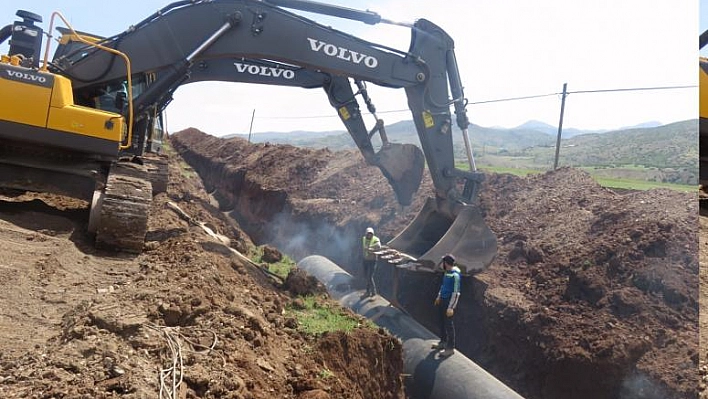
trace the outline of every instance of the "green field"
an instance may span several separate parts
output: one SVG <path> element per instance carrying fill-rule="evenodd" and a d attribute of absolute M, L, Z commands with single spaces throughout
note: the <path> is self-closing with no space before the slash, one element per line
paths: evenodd
<path fill-rule="evenodd" d="M 698 187 L 691 185 L 675 184 L 627 178 L 607 176 L 608 169 L 582 168 L 578 168 L 586 171 L 603 187 L 624 189 L 639 190 L 646 190 L 658 188 L 664 188 L 684 192 L 696 192 Z M 524 177 L 530 174 L 545 173 L 541 170 L 525 168 L 516 168 L 505 166 L 498 166 L 482 165 L 477 167 L 482 171 L 501 174 L 504 173 Z M 467 163 L 459 163 L 455 166 L 461 169 L 468 169 Z M 615 171 L 621 175 L 625 168 L 618 169 Z M 642 169 L 636 166 L 632 169 Z"/>
<path fill-rule="evenodd" d="M 517 168 L 498 166 L 478 166 L 479 169 L 485 172 L 490 172 L 500 174 L 510 174 L 522 177 L 528 176 L 526 175 L 530 174 L 534 174 L 543 173 L 543 171 L 532 169 Z M 469 169 L 464 166 L 458 165 L 457 168 L 462 168 Z"/>
<path fill-rule="evenodd" d="M 646 190 L 658 188 L 664 188 L 684 192 L 697 192 L 698 188 L 697 186 L 655 182 L 627 179 L 617 178 L 601 177 L 593 176 L 598 183 L 605 187 L 638 190 Z"/>

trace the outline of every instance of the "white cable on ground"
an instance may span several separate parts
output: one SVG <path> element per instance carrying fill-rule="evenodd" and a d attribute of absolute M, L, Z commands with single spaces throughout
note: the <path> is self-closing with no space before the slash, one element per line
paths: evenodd
<path fill-rule="evenodd" d="M 159 374 L 159 399 L 179 399 L 179 389 L 183 381 L 184 374 L 183 351 L 198 354 L 211 354 L 218 342 L 218 337 L 216 333 L 210 330 L 185 327 L 174 327 L 160 326 L 152 324 L 146 324 L 147 327 L 159 333 L 160 337 L 164 339 L 170 352 L 169 359 L 170 366 L 161 368 Z M 197 343 L 187 335 L 198 331 L 205 331 L 210 333 L 214 336 L 212 342 L 209 346 Z M 187 349 L 183 343 L 186 343 Z M 194 348 L 200 348 L 198 351 Z"/>

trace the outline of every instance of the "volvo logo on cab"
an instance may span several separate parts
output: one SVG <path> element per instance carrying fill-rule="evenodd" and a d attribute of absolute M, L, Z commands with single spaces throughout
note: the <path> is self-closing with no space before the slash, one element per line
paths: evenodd
<path fill-rule="evenodd" d="M 236 62 L 233 63 L 239 73 L 248 73 L 252 75 L 256 75 L 268 77 L 273 77 L 277 78 L 281 77 L 289 80 L 294 79 L 295 75 L 295 71 L 291 70 L 274 67 L 270 67 L 261 65 L 247 64 Z"/>
<path fill-rule="evenodd" d="M 379 61 L 375 57 L 357 52 L 346 48 L 337 46 L 311 38 L 306 38 L 309 42 L 312 51 L 323 53 L 328 56 L 333 57 L 356 64 L 363 64 L 372 69 L 377 67 Z"/>
<path fill-rule="evenodd" d="M 43 83 L 47 83 L 47 78 L 43 76 L 28 73 L 14 70 L 10 70 L 6 70 L 7 75 L 11 78 L 19 79 L 34 82 Z"/>

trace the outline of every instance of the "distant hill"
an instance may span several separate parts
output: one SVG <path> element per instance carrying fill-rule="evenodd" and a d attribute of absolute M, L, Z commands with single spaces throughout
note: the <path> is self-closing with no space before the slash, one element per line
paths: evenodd
<path fill-rule="evenodd" d="M 617 130 L 623 130 L 641 128 L 645 128 L 658 127 L 663 125 L 661 122 L 657 121 L 649 121 L 651 122 L 647 122 L 641 123 L 636 125 L 623 127 Z"/>
<path fill-rule="evenodd" d="M 603 164 L 614 162 L 637 161 L 643 160 L 652 164 L 662 164 L 661 158 L 665 158 L 671 166 L 664 163 L 663 167 L 687 166 L 691 162 L 686 155 L 667 155 L 660 157 L 656 153 L 672 153 L 676 152 L 697 153 L 697 141 L 696 120 L 690 120 L 662 126 L 654 121 L 616 130 L 603 130 L 563 129 L 562 146 L 569 148 L 580 146 L 595 156 L 576 154 L 579 164 L 594 159 Z M 488 127 L 470 125 L 469 134 L 475 153 L 507 153 L 511 155 L 532 152 L 531 148 L 554 148 L 559 128 L 537 121 L 529 121 L 514 128 Z M 276 144 L 289 144 L 302 147 L 328 148 L 334 151 L 355 148 L 354 142 L 346 131 L 311 132 L 299 131 L 284 133 L 260 133 L 252 135 L 251 142 L 268 142 Z M 401 121 L 386 126 L 386 134 L 391 142 L 421 144 L 412 121 Z M 456 156 L 464 157 L 464 144 L 460 130 L 455 127 L 452 132 L 454 145 L 457 151 Z M 373 139 L 375 147 L 381 144 L 376 134 Z M 234 135 L 246 139 L 249 135 Z M 646 161 L 645 157 L 651 157 L 653 161 Z M 609 158 L 616 159 L 611 162 Z"/>
<path fill-rule="evenodd" d="M 620 165 L 638 165 L 651 168 L 685 170 L 690 174 L 697 173 L 698 167 L 697 120 L 689 120 L 660 126 L 657 121 L 647 122 L 633 127 L 614 130 L 597 130 L 563 129 L 561 159 L 563 165 L 601 167 L 610 167 Z M 539 165 L 552 165 L 555 154 L 557 127 L 536 121 L 530 121 L 514 128 L 486 127 L 470 124 L 469 133 L 475 156 L 496 155 L 526 158 Z M 252 136 L 252 142 L 266 142 L 316 148 L 328 148 L 334 151 L 355 148 L 355 143 L 346 131 L 312 132 L 297 132 L 258 134 Z M 419 144 L 419 140 L 412 121 L 402 121 L 386 126 L 387 136 L 391 142 Z M 460 130 L 455 127 L 452 132 L 456 158 L 465 159 L 464 144 Z M 373 137 L 375 149 L 380 145 L 379 135 Z M 247 134 L 237 136 L 247 138 Z"/>
<path fill-rule="evenodd" d="M 562 141 L 562 147 L 563 158 L 568 164 L 587 166 L 603 166 L 634 165 L 664 169 L 669 168 L 697 171 L 698 165 L 698 131 L 697 120 L 689 120 L 656 127 L 624 129 L 600 134 L 595 133 L 579 135 Z M 530 148 L 523 151 L 523 155 L 530 155 L 552 159 L 550 151 L 538 148 Z"/>
<path fill-rule="evenodd" d="M 514 128 L 494 127 L 484 127 L 472 124 L 469 132 L 470 136 L 478 140 L 477 144 L 514 149 L 532 146 L 554 144 L 559 128 L 540 121 L 531 120 Z M 333 150 L 354 147 L 354 143 L 348 133 L 344 130 L 338 130 L 319 132 L 297 130 L 289 132 L 269 132 L 253 134 L 251 138 L 252 142 L 266 142 L 319 148 L 328 147 Z M 417 135 L 412 121 L 401 121 L 386 126 L 386 131 L 390 140 L 395 142 L 410 143 L 418 143 Z M 613 130 L 564 128 L 562 134 L 564 139 L 586 134 L 603 133 L 641 128 L 659 127 L 662 123 L 655 121 L 652 121 Z M 227 138 L 234 137 L 248 138 L 248 134 L 231 134 L 223 137 Z M 552 143 L 544 135 L 553 137 Z M 456 127 L 453 131 L 460 132 Z"/>
<path fill-rule="evenodd" d="M 553 126 L 541 121 L 532 120 L 512 129 L 533 130 L 545 133 L 550 135 L 557 136 L 558 130 L 558 126 Z M 570 138 L 578 135 L 594 133 L 605 133 L 611 130 L 603 129 L 592 130 L 588 129 L 563 128 L 562 134 L 564 138 Z M 659 121 L 651 121 L 631 126 L 622 127 L 618 129 L 614 129 L 613 131 L 640 128 L 658 127 L 662 125 Z"/>
<path fill-rule="evenodd" d="M 474 145 L 507 148 L 517 150 L 536 145 L 550 145 L 555 142 L 554 138 L 545 133 L 529 129 L 519 129 L 489 128 L 476 125 L 470 125 L 469 134 Z M 276 144 L 288 144 L 305 147 L 322 148 L 326 147 L 335 150 L 355 148 L 355 144 L 349 134 L 345 131 L 325 132 L 317 133 L 309 132 L 263 133 L 252 135 L 252 142 L 268 142 Z M 386 126 L 386 135 L 391 142 L 419 144 L 419 140 L 413 121 L 400 121 Z M 460 129 L 453 128 L 453 140 L 456 146 L 463 143 Z M 380 144 L 379 135 L 375 135 L 373 139 L 375 146 Z M 231 135 L 246 138 L 248 135 Z"/>
<path fill-rule="evenodd" d="M 527 130 L 532 130 L 544 133 L 556 137 L 558 132 L 558 126 L 553 126 L 543 122 L 532 120 L 525 123 L 512 129 Z M 584 130 L 573 128 L 564 128 L 562 132 L 563 137 L 567 138 L 582 134 L 593 133 L 603 133 L 608 130 Z"/>
<path fill-rule="evenodd" d="M 293 140 L 316 140 L 320 138 L 335 135 L 340 135 L 344 132 L 341 130 L 334 131 L 316 132 L 297 130 L 296 131 L 286 132 L 269 132 L 259 133 L 251 135 L 251 141 L 256 142 L 268 142 L 275 143 L 286 142 L 288 143 Z M 231 134 L 222 137 L 227 139 L 234 137 L 239 137 L 244 139 L 248 139 L 249 134 Z"/>

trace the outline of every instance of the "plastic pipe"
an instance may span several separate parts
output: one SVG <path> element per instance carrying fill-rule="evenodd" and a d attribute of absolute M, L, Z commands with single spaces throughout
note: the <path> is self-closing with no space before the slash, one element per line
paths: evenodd
<path fill-rule="evenodd" d="M 323 283 L 331 296 L 345 306 L 387 330 L 402 341 L 404 360 L 404 373 L 412 375 L 412 396 L 417 399 L 524 399 L 458 351 L 448 358 L 439 358 L 439 352 L 432 350 L 431 346 L 439 341 L 438 337 L 418 323 L 404 312 L 394 307 L 387 301 L 379 296 L 361 299 L 363 291 L 355 289 L 355 278 L 324 256 L 314 255 L 302 259 L 296 266 Z"/>

